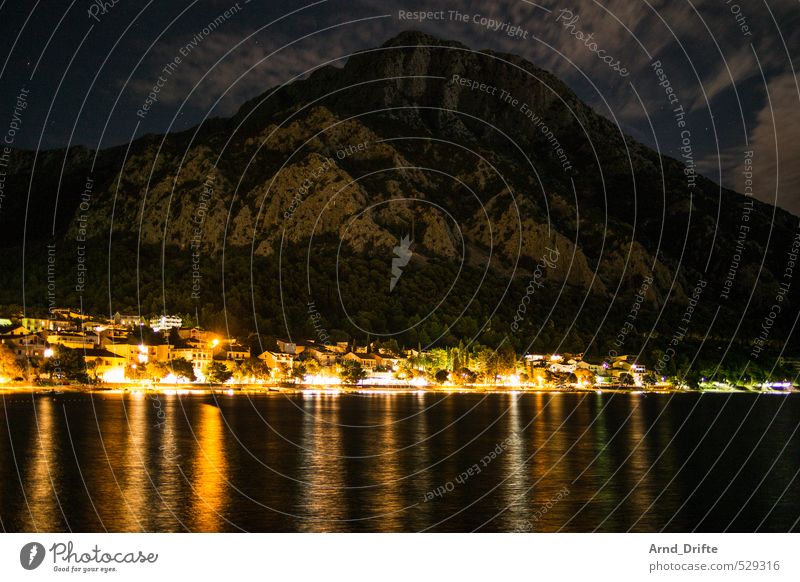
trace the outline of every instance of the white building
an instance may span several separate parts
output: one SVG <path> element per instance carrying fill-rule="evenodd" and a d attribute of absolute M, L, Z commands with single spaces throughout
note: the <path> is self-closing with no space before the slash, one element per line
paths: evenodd
<path fill-rule="evenodd" d="M 162 316 L 150 319 L 150 326 L 154 331 L 158 332 L 172 329 L 173 328 L 180 328 L 182 324 L 182 318 L 177 316 L 163 315 Z"/>

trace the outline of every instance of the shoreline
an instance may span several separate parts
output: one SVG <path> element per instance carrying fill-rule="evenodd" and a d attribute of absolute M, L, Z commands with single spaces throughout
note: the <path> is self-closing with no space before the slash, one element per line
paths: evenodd
<path fill-rule="evenodd" d="M 771 394 L 786 395 L 800 393 L 796 388 L 781 390 L 730 389 L 720 388 L 685 389 L 669 387 L 656 387 L 652 388 L 616 386 L 594 387 L 569 387 L 565 388 L 551 387 L 477 385 L 452 386 L 446 385 L 408 386 L 363 385 L 349 386 L 342 385 L 322 386 L 301 384 L 267 385 L 258 384 L 248 385 L 198 385 L 176 384 L 142 385 L 65 385 L 39 386 L 0 384 L 0 394 L 58 395 L 63 394 L 105 394 L 126 395 L 149 394 L 188 396 L 222 395 L 229 396 L 278 395 L 325 395 L 452 394 L 590 394 L 695 394 L 711 393 L 726 394 Z"/>

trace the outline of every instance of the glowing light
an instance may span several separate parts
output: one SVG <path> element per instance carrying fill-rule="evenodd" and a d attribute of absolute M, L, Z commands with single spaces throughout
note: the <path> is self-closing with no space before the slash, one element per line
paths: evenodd
<path fill-rule="evenodd" d="M 183 376 L 177 376 L 172 373 L 170 373 L 160 380 L 160 384 L 186 384 L 191 382 Z"/>
<path fill-rule="evenodd" d="M 304 383 L 310 385 L 337 385 L 341 384 L 341 379 L 337 377 L 333 376 L 314 374 L 307 374 L 304 378 Z"/>
<path fill-rule="evenodd" d="M 216 348 L 219 344 L 219 340 L 215 338 L 210 342 L 210 344 L 212 348 Z"/>
<path fill-rule="evenodd" d="M 121 383 L 125 382 L 125 372 L 123 367 L 117 367 L 105 372 L 101 376 L 102 380 L 107 383 Z"/>
<path fill-rule="evenodd" d="M 53 356 L 54 353 L 52 348 L 46 348 L 43 354 L 45 358 L 49 358 Z"/>

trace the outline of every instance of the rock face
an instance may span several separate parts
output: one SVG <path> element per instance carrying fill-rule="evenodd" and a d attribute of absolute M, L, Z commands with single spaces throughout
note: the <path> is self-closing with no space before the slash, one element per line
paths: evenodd
<path fill-rule="evenodd" d="M 689 197 L 681 165 L 633 141 L 579 100 L 561 80 L 516 56 L 474 51 L 462 45 L 417 33 L 404 33 L 380 47 L 352 56 L 343 68 L 325 67 L 303 79 L 249 101 L 232 119 L 218 120 L 176 135 L 143 137 L 130 146 L 99 152 L 86 227 L 89 239 L 127 233 L 143 243 L 186 249 L 196 243 L 213 256 L 230 247 L 250 247 L 256 256 L 272 257 L 282 245 L 313 245 L 316 240 L 332 241 L 350 252 L 387 257 L 403 235 L 413 237 L 415 260 L 439 259 L 479 266 L 524 278 L 548 249 L 557 249 L 560 259 L 546 274 L 549 281 L 609 296 L 634 290 L 643 278 L 653 275 L 656 283 L 647 291 L 648 302 L 661 302 L 669 293 L 682 298 L 700 275 L 725 277 L 739 224 L 743 197 L 701 178 Z M 82 189 L 92 155 L 73 149 L 68 153 L 57 224 L 65 240 L 76 239 Z M 772 232 L 773 242 L 789 240 L 797 219 L 756 202 L 750 232 Z M 0 214 L 6 246 L 19 245 L 24 205 Z M 37 174 L 57 173 L 64 153 L 49 152 L 38 160 Z M 54 193 L 51 181 L 36 177 L 33 197 L 46 206 Z M 31 166 L 31 154 L 17 153 L 16 178 L 23 185 Z M 782 259 L 777 252 L 766 255 L 764 279 L 774 280 Z M 761 259 L 760 233 L 749 240 L 753 263 Z"/>

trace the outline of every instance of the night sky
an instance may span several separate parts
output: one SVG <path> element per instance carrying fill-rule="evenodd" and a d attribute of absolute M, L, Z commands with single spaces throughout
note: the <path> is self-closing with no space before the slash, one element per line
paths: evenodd
<path fill-rule="evenodd" d="M 0 0 L 2 63 L 0 70 L 0 132 L 19 148 L 44 149 L 81 145 L 94 149 L 123 144 L 143 134 L 187 129 L 207 117 L 230 116 L 245 100 L 326 63 L 341 65 L 352 52 L 377 46 L 402 31 L 412 29 L 465 43 L 468 47 L 514 53 L 559 76 L 600 113 L 620 124 L 625 132 L 668 155 L 679 157 L 680 136 L 665 93 L 652 64 L 659 60 L 692 127 L 693 155 L 702 173 L 717 182 L 742 191 L 744 151 L 754 150 L 754 196 L 800 215 L 800 90 L 795 73 L 800 61 L 800 5 L 794 0 L 766 2 L 616 0 L 602 4 L 590 1 L 562 3 L 547 1 L 458 2 L 389 2 L 374 0 L 322 0 L 315 2 L 244 0 L 162 1 Z M 163 71 L 178 56 L 180 61 L 163 81 L 158 99 L 144 115 L 137 115 Z M 400 11 L 443 11 L 443 18 L 425 21 L 401 16 Z M 625 76 L 598 58 L 598 50 L 625 69 Z M 451 16 L 450 10 L 466 14 L 466 21 Z M 499 30 L 491 30 L 486 19 L 498 21 Z M 594 37 L 581 41 L 575 31 Z"/>

